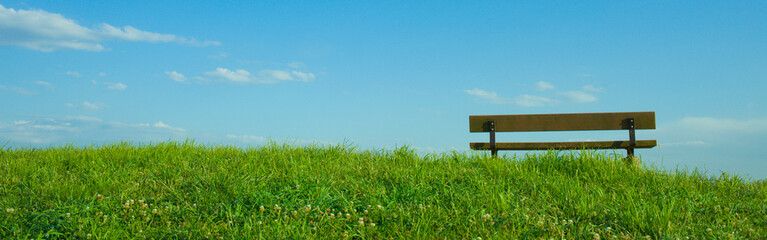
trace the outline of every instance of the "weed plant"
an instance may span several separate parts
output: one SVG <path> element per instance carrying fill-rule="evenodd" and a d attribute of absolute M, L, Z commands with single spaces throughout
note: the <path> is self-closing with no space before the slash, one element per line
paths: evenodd
<path fill-rule="evenodd" d="M 449 153 L 420 155 L 407 146 L 389 150 L 359 150 L 346 144 L 323 146 L 297 146 L 276 143 L 245 149 L 228 146 L 204 146 L 188 142 L 165 142 L 146 145 L 124 143 L 87 147 L 64 146 L 39 149 L 0 149 L 0 239 L 144 239 L 307 239 L 551 239 L 767 239 L 767 184 L 724 173 L 715 178 L 695 170 L 660 171 L 654 167 L 634 167 L 620 162 L 620 156 L 591 151 L 552 151 L 532 155 L 491 158 L 485 153 Z"/>

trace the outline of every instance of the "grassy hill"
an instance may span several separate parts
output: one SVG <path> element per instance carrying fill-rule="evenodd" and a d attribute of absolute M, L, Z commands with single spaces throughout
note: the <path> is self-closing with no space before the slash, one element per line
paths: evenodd
<path fill-rule="evenodd" d="M 168 142 L 149 145 L 118 144 L 90 148 L 60 147 L 41 149 L 0 149 L 0 238 L 50 238 L 103 239 L 128 238 L 232 239 L 255 238 L 281 239 L 323 238 L 392 239 L 646 239 L 767 239 L 767 183 L 725 174 L 712 178 L 693 170 L 665 172 L 649 167 L 630 167 L 612 156 L 589 151 L 547 152 L 540 155 L 497 159 L 478 154 L 449 153 L 420 156 L 407 146 L 391 150 L 366 151 L 343 145 L 299 147 L 274 143 L 247 150 L 223 146 L 202 146 L 191 143 Z"/>

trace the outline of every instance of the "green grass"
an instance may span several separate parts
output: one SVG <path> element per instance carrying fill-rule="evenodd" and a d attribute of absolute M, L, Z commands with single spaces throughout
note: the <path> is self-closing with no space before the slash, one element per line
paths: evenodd
<path fill-rule="evenodd" d="M 0 239 L 52 238 L 99 239 L 143 238 L 204 239 L 290 238 L 437 239 L 598 239 L 687 239 L 767 239 L 767 183 L 725 174 L 714 178 L 694 170 L 665 172 L 651 167 L 631 167 L 618 160 L 619 156 L 590 151 L 550 152 L 520 157 L 489 158 L 485 153 L 468 154 L 455 152 L 421 156 L 408 147 L 377 151 L 358 150 L 345 145 L 300 147 L 274 143 L 246 150 L 225 146 L 202 146 L 191 143 L 168 142 L 149 145 L 120 144 L 83 148 L 69 146 L 40 149 L 1 149 L 0 157 Z"/>

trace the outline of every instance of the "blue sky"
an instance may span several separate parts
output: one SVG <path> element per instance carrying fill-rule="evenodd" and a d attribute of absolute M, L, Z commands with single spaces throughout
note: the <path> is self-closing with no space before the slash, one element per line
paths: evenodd
<path fill-rule="evenodd" d="M 763 1 L 475 1 L 271 1 L 213 2 L 167 1 L 0 1 L 0 134 L 0 140 L 10 147 L 41 147 L 71 144 L 85 145 L 110 143 L 123 140 L 144 143 L 191 138 L 205 144 L 263 145 L 268 139 L 304 144 L 349 142 L 363 149 L 378 149 L 409 145 L 424 152 L 467 151 L 469 141 L 485 141 L 488 135 L 468 133 L 468 115 L 503 114 L 656 111 L 658 130 L 638 131 L 638 139 L 657 139 L 661 147 L 637 151 L 645 162 L 667 168 L 697 167 L 716 175 L 723 170 L 758 179 L 767 177 L 763 143 L 767 141 L 767 27 L 767 2 Z M 624 131 L 499 134 L 499 141 L 613 140 L 627 138 Z"/>

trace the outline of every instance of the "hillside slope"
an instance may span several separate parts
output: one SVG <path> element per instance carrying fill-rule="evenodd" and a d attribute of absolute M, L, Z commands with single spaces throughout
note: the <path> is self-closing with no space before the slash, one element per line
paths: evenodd
<path fill-rule="evenodd" d="M 148 145 L 124 143 L 89 148 L 59 147 L 43 149 L 0 149 L 0 238 L 78 238 L 82 239 L 147 238 L 212 238 L 217 239 L 272 238 L 457 239 L 479 238 L 486 239 L 612 239 L 672 239 L 690 237 L 694 239 L 763 239 L 767 237 L 767 184 L 763 181 L 751 181 L 727 174 L 712 178 L 696 171 L 663 172 L 649 167 L 638 168 L 627 166 L 612 156 L 589 151 L 559 152 L 552 151 L 536 155 L 500 159 L 454 152 L 435 155 L 419 155 L 408 147 L 377 151 L 358 150 L 346 145 L 299 147 L 275 143 L 247 150 L 224 146 L 202 146 L 191 143 L 168 142 Z"/>

